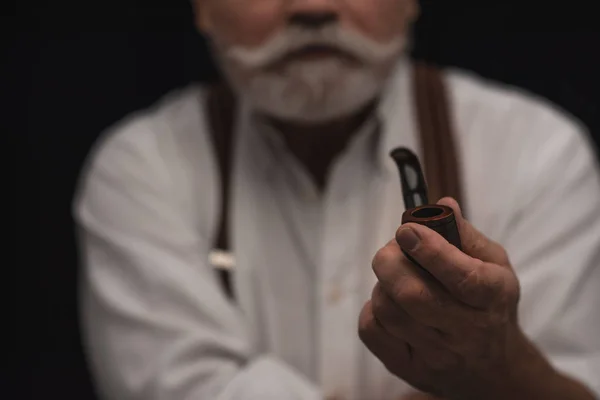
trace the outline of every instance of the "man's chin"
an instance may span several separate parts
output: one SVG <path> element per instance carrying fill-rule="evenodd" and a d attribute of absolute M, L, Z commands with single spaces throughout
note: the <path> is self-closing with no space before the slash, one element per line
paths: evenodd
<path fill-rule="evenodd" d="M 349 105 L 345 107 L 333 106 L 330 104 L 312 104 L 299 108 L 281 106 L 276 108 L 263 105 L 260 107 L 256 107 L 259 113 L 271 119 L 286 123 L 305 126 L 320 126 L 346 119 L 362 112 L 371 102 L 366 100 L 365 103 Z"/>

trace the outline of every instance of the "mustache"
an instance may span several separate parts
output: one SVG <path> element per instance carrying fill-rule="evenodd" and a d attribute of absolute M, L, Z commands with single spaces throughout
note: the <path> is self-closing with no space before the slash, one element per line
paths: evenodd
<path fill-rule="evenodd" d="M 399 53 L 405 44 L 405 37 L 399 36 L 387 43 L 382 43 L 371 39 L 358 32 L 342 27 L 338 24 L 333 24 L 318 30 L 296 26 L 286 28 L 266 43 L 256 48 L 247 48 L 239 46 L 230 47 L 223 52 L 224 56 L 230 60 L 247 68 L 264 68 L 282 59 L 289 54 L 311 47 L 330 47 L 347 54 L 360 61 L 367 64 L 373 64 L 387 60 Z"/>

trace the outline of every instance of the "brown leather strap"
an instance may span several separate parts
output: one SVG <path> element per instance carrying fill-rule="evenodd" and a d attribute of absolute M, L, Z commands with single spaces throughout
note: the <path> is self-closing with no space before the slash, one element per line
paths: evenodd
<path fill-rule="evenodd" d="M 219 168 L 221 188 L 221 206 L 219 224 L 216 239 L 215 248 L 225 250 L 229 249 L 227 230 L 229 216 L 228 209 L 230 190 L 230 177 L 232 165 L 233 141 L 235 106 L 235 99 L 233 94 L 226 85 L 216 85 L 209 90 L 208 94 L 207 105 L 208 119 L 212 141 L 217 157 Z"/>
<path fill-rule="evenodd" d="M 234 139 L 236 102 L 233 94 L 227 85 L 216 85 L 208 91 L 207 106 L 208 121 L 213 145 L 219 167 L 221 193 L 220 216 L 215 241 L 213 248 L 225 251 L 230 249 L 228 232 L 230 195 L 231 191 L 231 171 L 233 164 L 232 160 Z M 233 294 L 230 274 L 225 270 L 219 270 L 219 276 L 227 294 L 232 299 Z"/>
<path fill-rule="evenodd" d="M 423 157 L 423 166 L 427 182 L 430 202 L 436 202 L 441 198 L 447 196 L 453 197 L 463 206 L 463 198 L 460 165 L 454 138 L 453 124 L 451 117 L 451 108 L 445 83 L 440 69 L 422 62 L 416 62 L 414 66 L 413 91 L 416 103 L 417 117 Z"/>

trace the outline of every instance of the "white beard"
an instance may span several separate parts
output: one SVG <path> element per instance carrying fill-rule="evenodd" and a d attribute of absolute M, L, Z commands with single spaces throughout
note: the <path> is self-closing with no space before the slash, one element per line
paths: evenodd
<path fill-rule="evenodd" d="M 372 72 L 366 69 L 348 68 L 340 59 L 330 59 L 295 63 L 284 70 L 283 74 L 269 73 L 259 74 L 249 80 L 246 84 L 234 83 L 237 92 L 242 96 L 259 111 L 279 119 L 299 122 L 314 123 L 324 122 L 348 115 L 360 109 L 375 98 L 382 89 L 384 80 L 378 77 Z"/>
<path fill-rule="evenodd" d="M 289 30 L 281 34 L 259 49 L 229 48 L 220 48 L 216 49 L 226 76 L 236 92 L 258 111 L 278 119 L 306 123 L 318 123 L 325 122 L 354 113 L 376 98 L 382 90 L 387 80 L 389 73 L 399 55 L 405 47 L 405 41 L 403 37 L 386 44 L 374 42 L 356 33 L 335 27 L 317 35 L 300 31 Z M 336 46 L 356 57 L 362 63 L 352 64 L 340 57 L 331 57 L 317 60 L 289 62 L 282 70 L 273 71 L 263 67 L 278 57 L 288 52 L 312 44 L 323 44 Z"/>

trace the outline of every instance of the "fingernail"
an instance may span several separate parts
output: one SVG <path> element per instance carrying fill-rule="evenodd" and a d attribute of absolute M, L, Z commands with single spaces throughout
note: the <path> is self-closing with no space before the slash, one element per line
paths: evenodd
<path fill-rule="evenodd" d="M 403 250 L 410 251 L 414 251 L 418 246 L 420 242 L 420 239 L 414 231 L 410 228 L 402 228 L 398 230 L 396 236 L 396 240 L 398 244 Z"/>

